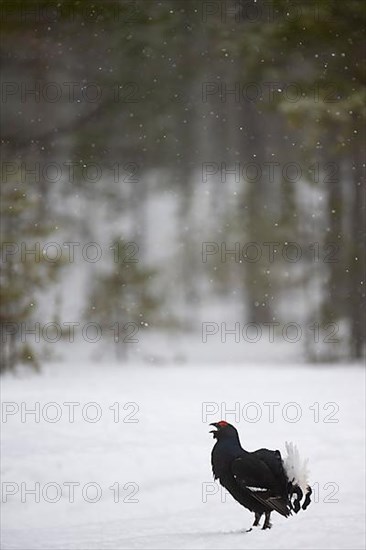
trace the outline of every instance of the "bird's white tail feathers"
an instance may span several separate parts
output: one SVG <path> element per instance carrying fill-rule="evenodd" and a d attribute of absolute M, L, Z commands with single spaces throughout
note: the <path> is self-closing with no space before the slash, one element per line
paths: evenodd
<path fill-rule="evenodd" d="M 308 459 L 302 460 L 300 457 L 299 452 L 296 446 L 291 442 L 286 442 L 285 446 L 286 446 L 287 455 L 284 461 L 284 467 L 288 478 L 294 485 L 298 485 L 305 495 L 308 485 L 308 478 L 309 474 L 308 465 Z"/>

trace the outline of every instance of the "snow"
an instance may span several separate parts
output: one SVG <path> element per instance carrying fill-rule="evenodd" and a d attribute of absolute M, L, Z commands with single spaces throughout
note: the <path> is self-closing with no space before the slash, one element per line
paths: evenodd
<path fill-rule="evenodd" d="M 298 365 L 261 364 L 169 365 L 155 366 L 103 364 L 102 360 L 97 364 L 88 362 L 75 364 L 48 363 L 40 376 L 27 372 L 4 377 L 2 383 L 3 410 L 14 411 L 17 404 L 20 412 L 2 417 L 2 485 L 4 501 L 4 483 L 15 482 L 20 490 L 2 505 L 2 549 L 128 549 L 199 548 L 230 549 L 362 549 L 365 544 L 364 521 L 364 371 L 355 365 L 327 367 Z M 315 500 L 307 510 L 287 519 L 273 513 L 273 530 L 245 532 L 253 520 L 252 515 L 213 483 L 210 466 L 210 454 L 213 443 L 208 424 L 223 418 L 237 426 L 243 446 L 249 450 L 264 447 L 285 451 L 285 441 L 293 441 L 298 447 L 302 458 L 309 457 L 310 478 Z M 40 493 L 40 503 L 29 493 L 21 503 L 21 481 L 30 490 L 37 481 L 42 491 L 47 483 L 58 483 L 62 495 L 57 503 L 46 502 L 57 493 L 50 485 L 45 499 Z M 98 484 L 103 494 L 98 502 L 85 502 L 81 490 L 90 482 Z M 39 423 L 32 414 L 21 418 L 23 407 L 40 409 Z M 76 482 L 74 502 L 70 502 L 66 482 Z M 114 491 L 109 488 L 117 482 L 120 489 L 120 502 L 114 502 Z M 69 421 L 70 402 L 81 403 L 74 408 L 74 422 Z M 90 486 L 86 497 L 93 499 L 96 487 Z M 101 412 L 100 421 L 88 422 L 84 417 L 90 420 Z M 61 410 L 61 419 L 56 422 L 50 422 Z M 120 422 L 113 422 L 118 411 Z"/>

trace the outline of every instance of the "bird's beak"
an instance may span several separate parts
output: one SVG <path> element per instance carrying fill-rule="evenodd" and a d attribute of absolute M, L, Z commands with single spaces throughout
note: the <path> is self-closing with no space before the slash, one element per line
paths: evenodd
<path fill-rule="evenodd" d="M 216 430 L 210 430 L 209 434 L 210 433 L 216 434 L 217 432 L 218 427 L 218 424 L 216 423 L 211 423 L 208 425 L 213 426 L 216 428 L 217 428 Z"/>

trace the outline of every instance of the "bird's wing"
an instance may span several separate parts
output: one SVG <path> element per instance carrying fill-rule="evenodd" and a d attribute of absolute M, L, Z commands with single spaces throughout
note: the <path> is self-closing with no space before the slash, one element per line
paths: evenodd
<path fill-rule="evenodd" d="M 265 508 L 275 510 L 282 515 L 286 517 L 291 513 L 288 505 L 287 500 L 283 499 L 280 491 L 278 482 L 275 475 L 265 462 L 261 460 L 258 456 L 253 456 L 253 453 L 247 453 L 245 456 L 235 459 L 232 463 L 231 469 L 234 477 L 239 486 L 247 491 L 258 501 L 262 503 Z"/>
<path fill-rule="evenodd" d="M 277 485 L 276 479 L 271 470 L 266 463 L 249 453 L 248 452 L 245 456 L 237 458 L 232 463 L 232 472 L 238 483 L 252 488 L 260 490 L 262 489 L 275 492 Z"/>
<path fill-rule="evenodd" d="M 281 494 L 284 498 L 287 494 L 288 479 L 285 472 L 282 459 L 281 454 L 278 450 L 274 451 L 266 449 L 260 449 L 249 454 L 252 456 L 257 458 L 263 462 L 269 468 L 276 480 L 277 489 Z"/>

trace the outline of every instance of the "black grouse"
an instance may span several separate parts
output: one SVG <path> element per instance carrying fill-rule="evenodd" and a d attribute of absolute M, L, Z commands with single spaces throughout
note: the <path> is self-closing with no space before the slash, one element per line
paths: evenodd
<path fill-rule="evenodd" d="M 217 429 L 210 432 L 217 441 L 213 448 L 211 458 L 214 479 L 218 479 L 221 485 L 242 505 L 256 514 L 253 526 L 258 526 L 263 513 L 265 517 L 263 529 L 271 528 L 270 515 L 274 510 L 285 517 L 298 512 L 301 507 L 305 510 L 310 503 L 311 488 L 308 484 L 306 479 L 307 473 L 306 462 L 301 462 L 296 447 L 291 444 L 287 444 L 287 458 L 283 462 L 280 451 L 262 449 L 252 452 L 248 452 L 241 447 L 238 433 L 235 427 L 224 421 L 210 424 Z M 304 502 L 300 504 L 305 494 Z"/>

